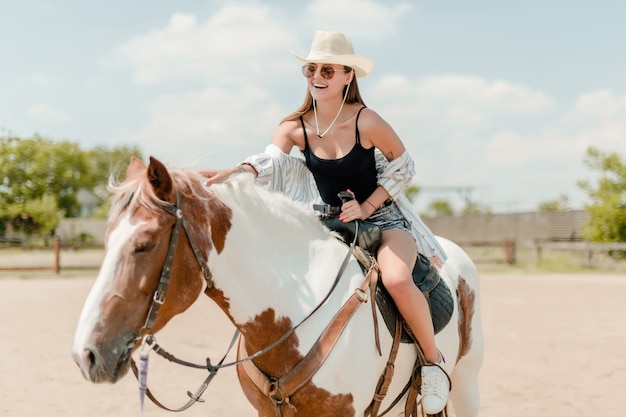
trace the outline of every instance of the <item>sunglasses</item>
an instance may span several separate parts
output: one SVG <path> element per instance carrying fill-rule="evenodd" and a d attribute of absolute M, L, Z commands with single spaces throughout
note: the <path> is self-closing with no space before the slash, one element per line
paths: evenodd
<path fill-rule="evenodd" d="M 320 74 L 323 79 L 329 80 L 333 78 L 336 71 L 332 65 L 328 64 L 321 65 Z M 317 71 L 318 66 L 315 64 L 307 64 L 302 67 L 302 73 L 306 78 L 310 78 L 314 76 Z M 344 72 L 350 72 L 351 68 L 344 67 Z"/>

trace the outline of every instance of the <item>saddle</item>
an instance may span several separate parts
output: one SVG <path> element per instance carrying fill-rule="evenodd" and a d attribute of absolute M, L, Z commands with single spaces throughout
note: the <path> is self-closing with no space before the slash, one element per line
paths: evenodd
<path fill-rule="evenodd" d="M 419 253 L 412 273 L 413 281 L 427 299 L 431 313 L 435 334 L 442 330 L 450 320 L 454 309 L 454 305 L 451 293 L 446 283 L 442 279 L 436 267 L 432 265 L 427 257 Z M 360 220 L 347 223 L 339 220 L 337 216 L 322 216 L 321 220 L 327 228 L 339 234 L 345 243 L 353 242 L 374 257 L 379 249 L 382 236 L 382 230 L 375 224 Z M 387 327 L 391 335 L 395 335 L 396 325 L 396 318 L 399 314 L 395 303 L 385 288 L 383 282 L 379 279 L 376 291 L 376 300 Z M 414 339 L 406 322 L 402 319 L 403 328 L 401 342 L 406 343 L 413 343 Z M 365 270 L 368 266 L 362 265 Z"/>

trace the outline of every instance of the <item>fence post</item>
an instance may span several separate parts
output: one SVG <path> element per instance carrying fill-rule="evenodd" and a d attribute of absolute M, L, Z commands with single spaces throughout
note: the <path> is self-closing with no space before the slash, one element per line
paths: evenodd
<path fill-rule="evenodd" d="M 590 243 L 588 241 L 585 246 L 585 254 L 583 266 L 587 268 L 592 268 L 593 264 L 593 250 Z"/>
<path fill-rule="evenodd" d="M 55 236 L 54 251 L 55 255 L 54 270 L 55 274 L 59 275 L 60 273 L 60 247 L 61 249 L 60 238 L 57 236 Z"/>
<path fill-rule="evenodd" d="M 511 265 L 515 264 L 516 260 L 516 255 L 515 250 L 516 252 L 516 246 L 515 242 L 509 239 L 504 239 L 503 244 L 504 251 L 505 257 L 505 262 L 510 265 Z"/>

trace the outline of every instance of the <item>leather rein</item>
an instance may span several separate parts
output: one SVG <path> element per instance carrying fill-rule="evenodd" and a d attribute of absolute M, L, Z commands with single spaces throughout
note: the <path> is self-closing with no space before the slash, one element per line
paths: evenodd
<path fill-rule="evenodd" d="M 199 369 L 205 369 L 210 373 L 194 394 L 187 390 L 190 399 L 181 407 L 174 409 L 165 406 L 157 400 L 147 387 L 133 358 L 131 356 L 131 367 L 142 388 L 153 403 L 164 410 L 176 412 L 184 411 L 197 402 L 205 402 L 201 397 L 218 370 L 222 368 L 243 364 L 248 373 L 255 367 L 252 360 L 270 351 L 291 336 L 303 323 L 314 315 L 328 300 L 338 284 L 341 277 L 355 248 L 352 242 L 329 291 L 318 305 L 304 318 L 274 342 L 253 354 L 241 358 L 240 355 L 245 352 L 243 345 L 243 337 L 239 338 L 240 332 L 236 330 L 225 354 L 217 364 L 213 365 L 210 358 L 206 357 L 206 364 L 197 364 L 179 359 L 158 345 L 153 331 L 153 327 L 160 308 L 164 304 L 170 283 L 172 268 L 180 234 L 182 228 L 200 267 L 208 289 L 214 286 L 211 272 L 183 216 L 180 192 L 176 188 L 176 204 L 164 202 L 160 205 L 168 213 L 176 217 L 171 234 L 167 254 L 145 323 L 136 341 L 143 340 L 141 356 L 146 355 L 152 350 L 163 358 L 183 366 Z M 370 282 L 378 278 L 378 268 L 373 259 L 372 265 L 361 288 L 357 288 L 354 293 L 331 322 L 320 338 L 329 333 L 334 340 L 331 345 L 331 349 L 343 330 L 329 330 L 332 325 L 337 328 L 337 316 L 347 317 L 344 326 L 361 303 L 367 302 L 366 288 L 373 288 Z M 267 392 L 271 400 L 278 406 L 283 403 L 283 399 L 276 401 L 269 395 L 276 395 L 279 389 L 281 396 L 285 393 L 279 379 L 273 379 L 271 386 L 276 388 Z M 238 338 L 240 339 L 239 355 L 235 362 L 223 363 Z M 290 384 L 300 387 L 311 378 L 313 374 L 303 377 L 305 381 L 296 380 L 292 371 L 289 375 Z M 307 364 L 304 368 L 310 369 L 314 373 L 322 364 L 317 365 Z M 304 361 L 313 355 L 309 354 L 295 369 L 302 370 Z M 319 354 L 320 339 L 312 349 Z M 256 373 L 256 380 L 260 380 L 261 376 Z M 324 356 L 331 351 L 327 349 Z"/>

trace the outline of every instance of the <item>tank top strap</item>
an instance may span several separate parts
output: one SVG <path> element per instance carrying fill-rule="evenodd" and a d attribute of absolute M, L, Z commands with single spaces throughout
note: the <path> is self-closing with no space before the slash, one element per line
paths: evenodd
<path fill-rule="evenodd" d="M 308 139 L 308 138 L 302 115 L 299 118 L 303 132 L 304 136 L 305 144 L 305 149 L 308 148 L 309 148 Z"/>
<path fill-rule="evenodd" d="M 356 128 L 356 143 L 359 144 L 360 144 L 360 135 L 358 127 L 358 121 L 361 111 L 367 107 L 365 106 L 363 106 L 358 112 L 356 118 L 355 124 Z M 306 133 L 305 135 L 305 140 L 306 138 Z"/>

